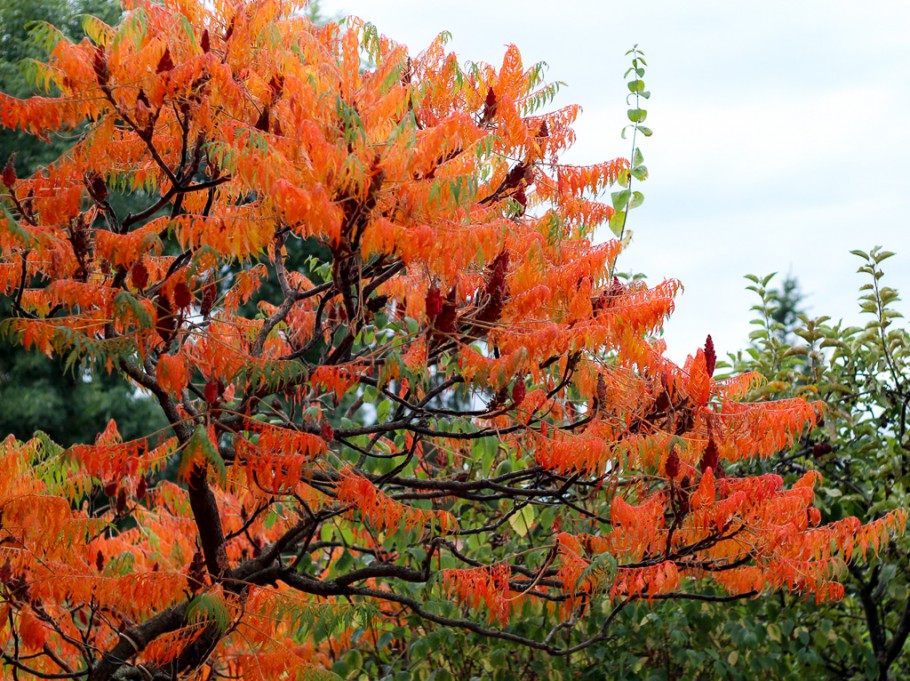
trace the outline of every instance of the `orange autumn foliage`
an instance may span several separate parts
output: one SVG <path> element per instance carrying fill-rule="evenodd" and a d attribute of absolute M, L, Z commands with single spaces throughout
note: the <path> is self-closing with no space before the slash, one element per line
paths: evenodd
<path fill-rule="evenodd" d="M 517 616 L 550 628 L 601 597 L 616 611 L 633 599 L 670 598 L 718 585 L 735 597 L 786 588 L 823 600 L 843 595 L 837 580 L 847 562 L 876 553 L 904 524 L 904 514 L 824 525 L 813 501 L 814 475 L 789 488 L 777 476 L 738 477 L 736 462 L 784 451 L 819 420 L 821 407 L 801 400 L 743 402 L 760 376 L 714 378 L 714 344 L 698 349 L 682 368 L 664 357 L 658 333 L 673 307 L 679 282 L 622 281 L 614 275 L 622 242 L 592 243 L 589 236 L 613 215 L 602 194 L 629 170 L 625 158 L 582 167 L 561 164 L 579 108 L 542 111 L 552 94 L 539 66 L 525 66 L 516 47 L 508 47 L 501 65 L 460 65 L 441 37 L 416 54 L 359 20 L 316 27 L 288 0 L 128 0 L 119 26 L 88 20 L 89 36 L 77 43 L 61 38 L 38 73 L 56 95 L 20 100 L 0 93 L 0 125 L 42 136 L 65 129 L 79 133 L 72 150 L 30 178 L 5 180 L 0 200 L 0 290 L 16 311 L 2 331 L 25 347 L 124 376 L 159 401 L 169 431 L 124 443 L 113 423 L 94 441 L 62 450 L 44 437 L 0 443 L 0 642 L 3 668 L 39 675 L 90 674 L 90 678 L 284 678 L 327 669 L 344 650 L 405 646 L 413 617 L 562 654 L 553 636 L 505 632 Z M 135 212 L 120 216 L 105 197 L 114 190 L 131 192 Z M 441 595 L 457 601 L 446 616 L 424 604 Z"/>

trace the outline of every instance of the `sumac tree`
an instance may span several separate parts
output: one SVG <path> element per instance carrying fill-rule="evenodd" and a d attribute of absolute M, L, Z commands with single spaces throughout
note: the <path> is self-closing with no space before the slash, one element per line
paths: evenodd
<path fill-rule="evenodd" d="M 680 368 L 665 358 L 655 334 L 672 309 L 678 283 L 623 283 L 612 276 L 621 243 L 591 244 L 590 235 L 614 210 L 597 199 L 612 183 L 628 184 L 629 163 L 623 158 L 581 168 L 560 163 L 578 107 L 544 113 L 555 89 L 510 46 L 499 69 L 479 64 L 461 67 L 440 38 L 416 56 L 364 23 L 316 27 L 287 2 L 131 2 L 117 27 L 87 20 L 88 38 L 76 45 L 60 36 L 37 75 L 60 95 L 22 100 L 0 95 L 0 123 L 41 136 L 69 127 L 85 130 L 76 146 L 30 179 L 3 173 L 0 285 L 17 314 L 3 329 L 25 347 L 123 374 L 158 400 L 169 430 L 125 442 L 113 422 L 94 442 L 61 449 L 44 437 L 4 441 L 0 453 L 2 660 L 7 669 L 62 679 L 295 678 L 325 670 L 345 651 L 367 651 L 384 665 L 408 656 L 412 627 L 455 627 L 565 657 L 607 637 L 616 614 L 631 601 L 681 598 L 736 599 L 785 588 L 822 600 L 839 598 L 845 563 L 881 545 L 904 524 L 899 511 L 864 526 L 852 518 L 824 526 L 812 504 L 815 473 L 787 488 L 779 476 L 726 477 L 726 463 L 780 451 L 820 418 L 817 407 L 801 399 L 754 403 L 739 399 L 760 379 L 754 374 L 716 382 L 711 339 Z M 307 272 L 287 269 L 285 248 L 292 239 L 310 241 L 329 255 Z M 124 213 L 107 200 L 114 188 L 144 189 L 155 198 Z M 258 292 L 269 276 L 280 284 L 273 298 Z"/>

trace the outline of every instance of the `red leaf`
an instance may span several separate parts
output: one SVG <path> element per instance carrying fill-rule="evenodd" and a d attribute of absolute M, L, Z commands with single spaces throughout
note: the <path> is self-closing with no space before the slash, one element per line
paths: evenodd
<path fill-rule="evenodd" d="M 219 400 L 223 391 L 222 385 L 220 381 L 213 379 L 205 384 L 204 392 L 204 396 L 207 403 L 212 404 L 216 404 Z"/>
<path fill-rule="evenodd" d="M 519 187 L 513 194 L 512 197 L 521 207 L 517 214 L 520 216 L 524 214 L 525 209 L 527 205 L 527 197 L 523 187 Z"/>
<path fill-rule="evenodd" d="M 519 186 L 523 179 L 528 183 L 533 177 L 533 169 L 529 164 L 522 162 L 511 168 L 504 181 L 502 186 L 502 190 L 512 189 Z"/>
<path fill-rule="evenodd" d="M 456 329 L 456 314 L 457 310 L 456 303 L 456 288 L 453 286 L 450 290 L 443 304 L 442 309 L 435 320 L 435 326 L 440 332 L 447 333 L 453 333 Z"/>
<path fill-rule="evenodd" d="M 665 464 L 665 472 L 667 477 L 675 479 L 679 475 L 680 469 L 680 460 L 675 448 L 672 448 Z"/>
<path fill-rule="evenodd" d="M 280 97 L 283 91 L 284 83 L 284 77 L 280 75 L 276 75 L 271 78 L 269 85 L 269 90 L 274 100 Z"/>
<path fill-rule="evenodd" d="M 705 351 L 706 369 L 709 377 L 713 375 L 716 365 L 716 359 L 717 359 L 713 340 L 710 334 L 707 337 L 704 350 Z"/>
<path fill-rule="evenodd" d="M 255 124 L 255 129 L 265 132 L 269 132 L 269 123 L 270 107 L 267 103 L 263 108 Z"/>
<path fill-rule="evenodd" d="M 526 394 L 526 387 L 523 379 L 517 379 L 512 390 L 512 399 L 515 407 L 517 407 L 524 401 Z"/>
<path fill-rule="evenodd" d="M 98 82 L 101 86 L 105 86 L 108 82 L 110 77 L 110 72 L 105 53 L 104 46 L 98 45 L 95 49 L 92 66 Z"/>
<path fill-rule="evenodd" d="M 108 196 L 108 190 L 103 177 L 100 173 L 94 173 L 88 180 L 87 186 L 91 197 L 96 201 L 100 203 L 104 202 Z"/>
<path fill-rule="evenodd" d="M 426 308 L 426 312 L 429 319 L 433 321 L 439 316 L 443 309 L 443 299 L 440 291 L 435 284 L 428 289 L 425 300 Z"/>
<path fill-rule="evenodd" d="M 484 121 L 490 121 L 496 113 L 498 106 L 497 99 L 494 90 L 490 87 L 485 98 L 484 107 L 482 117 Z"/>
<path fill-rule="evenodd" d="M 595 390 L 595 395 L 598 409 L 602 409 L 606 407 L 608 394 L 607 391 L 607 387 L 602 374 L 598 374 Z"/>
<path fill-rule="evenodd" d="M 193 297 L 189 288 L 185 282 L 178 282 L 174 287 L 173 293 L 174 301 L 178 308 L 183 309 L 187 308 L 191 305 Z"/>
<path fill-rule="evenodd" d="M 17 179 L 14 163 L 15 154 L 12 154 L 8 159 L 6 164 L 2 172 L 2 181 L 5 187 L 11 189 L 14 185 Z"/>
<path fill-rule="evenodd" d="M 166 48 L 160 59 L 156 69 L 156 73 L 168 72 L 174 69 L 175 66 L 170 54 L 169 47 Z"/>
<path fill-rule="evenodd" d="M 204 29 L 200 41 L 200 46 L 204 53 L 208 53 L 210 50 L 210 37 L 208 29 Z"/>
<path fill-rule="evenodd" d="M 105 563 L 105 558 L 101 550 L 98 550 L 96 555 L 95 564 L 96 568 L 99 573 L 103 571 Z"/>
<path fill-rule="evenodd" d="M 710 468 L 717 472 L 719 461 L 719 451 L 713 437 L 709 437 L 708 443 L 704 451 L 699 467 L 703 474 L 708 468 Z"/>
<path fill-rule="evenodd" d="M 200 312 L 204 317 L 208 317 L 217 299 L 217 287 L 214 281 L 209 281 L 204 286 L 202 290 L 202 298 L 200 308 Z"/>
<path fill-rule="evenodd" d="M 201 552 L 198 549 L 194 554 L 188 570 L 188 579 L 190 590 L 195 593 L 204 586 L 205 574 L 206 574 L 205 565 L 205 561 Z"/>
<path fill-rule="evenodd" d="M 485 322 L 494 322 L 500 318 L 507 297 L 506 274 L 510 259 L 510 252 L 503 250 L 494 260 L 489 269 L 490 273 L 485 289 L 487 296 L 486 300 L 478 315 L 478 319 Z"/>
<path fill-rule="evenodd" d="M 156 330 L 161 337 L 165 342 L 169 341 L 176 329 L 177 321 L 173 313 L 170 302 L 167 296 L 163 294 L 156 299 L 156 309 L 157 315 L 156 326 Z"/>

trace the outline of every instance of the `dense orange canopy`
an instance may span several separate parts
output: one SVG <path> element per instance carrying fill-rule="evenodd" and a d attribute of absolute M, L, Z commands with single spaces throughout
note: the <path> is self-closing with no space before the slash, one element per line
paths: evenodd
<path fill-rule="evenodd" d="M 711 341 L 680 368 L 665 358 L 656 336 L 673 307 L 678 282 L 623 282 L 613 274 L 621 242 L 592 243 L 591 236 L 613 213 L 601 200 L 605 188 L 628 180 L 629 162 L 620 158 L 585 168 L 561 164 L 578 107 L 543 113 L 555 90 L 509 46 L 500 67 L 459 63 L 440 38 L 416 56 L 361 21 L 316 27 L 287 1 L 135 0 L 116 28 L 88 18 L 86 39 L 76 45 L 44 28 L 54 47 L 38 76 L 54 95 L 20 101 L 0 94 L 0 124 L 40 135 L 75 129 L 80 139 L 62 158 L 25 180 L 5 172 L 0 223 L 0 287 L 17 311 L 4 330 L 28 348 L 122 374 L 156 398 L 170 422 L 170 431 L 123 443 L 114 423 L 93 442 L 62 450 L 42 436 L 0 445 L 0 621 L 3 665 L 62 678 L 289 678 L 328 667 L 338 651 L 403 636 L 410 618 L 466 629 L 560 654 L 604 637 L 520 636 L 509 627 L 519 617 L 554 626 L 570 610 L 600 617 L 589 604 L 602 598 L 614 613 L 633 598 L 670 598 L 720 588 L 733 597 L 786 587 L 825 600 L 843 594 L 836 577 L 856 554 L 877 550 L 904 517 L 822 526 L 813 502 L 813 472 L 789 489 L 778 476 L 735 477 L 735 461 L 779 453 L 819 419 L 819 406 L 802 401 L 744 402 L 757 375 L 716 380 Z M 131 212 L 120 215 L 108 199 L 113 191 L 129 192 Z M 331 618 L 331 641 L 306 634 L 319 618 Z M 290 263 L 303 247 L 314 256 L 304 265 Z M 445 611 L 425 601 L 453 597 Z"/>

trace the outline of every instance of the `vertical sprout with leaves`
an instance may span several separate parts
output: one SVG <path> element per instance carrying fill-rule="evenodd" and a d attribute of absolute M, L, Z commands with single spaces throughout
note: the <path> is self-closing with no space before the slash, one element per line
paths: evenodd
<path fill-rule="evenodd" d="M 619 182 L 624 188 L 612 193 L 611 198 L 615 212 L 609 223 L 611 231 L 620 239 L 624 238 L 628 212 L 642 204 L 644 196 L 641 192 L 632 190 L 632 180 L 644 181 L 648 176 L 648 170 L 644 163 L 644 157 L 636 142 L 639 132 L 646 137 L 652 136 L 652 129 L 643 125 L 647 117 L 647 110 L 641 107 L 641 99 L 649 99 L 651 92 L 645 89 L 644 75 L 647 64 L 644 58 L 644 53 L 636 45 L 625 54 L 632 56 L 631 65 L 624 74 L 627 81 L 627 86 L 630 92 L 627 96 L 627 103 L 631 105 L 627 112 L 627 116 L 630 123 L 623 128 L 622 135 L 624 140 L 631 129 L 631 145 L 630 166 L 620 174 Z"/>

